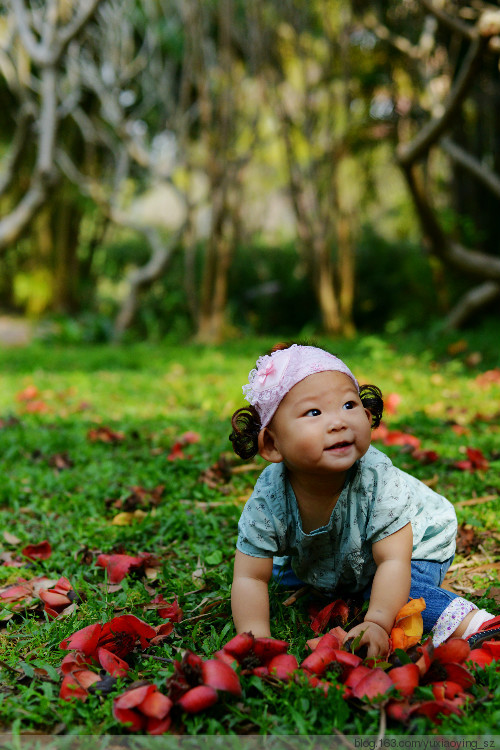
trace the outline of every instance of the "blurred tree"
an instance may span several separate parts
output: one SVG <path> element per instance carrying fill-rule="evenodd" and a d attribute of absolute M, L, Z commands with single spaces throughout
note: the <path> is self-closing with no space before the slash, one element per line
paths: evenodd
<path fill-rule="evenodd" d="M 5 256 L 12 246 L 29 230 L 39 235 L 38 252 L 45 256 L 45 262 L 55 267 L 55 296 L 57 305 L 66 306 L 69 300 L 75 300 L 73 283 L 78 235 L 78 209 L 68 201 L 67 185 L 62 184 L 56 162 L 56 144 L 61 141 L 78 151 L 74 129 L 66 129 L 68 112 L 73 106 L 74 93 L 65 86 L 65 71 L 70 47 L 79 37 L 96 12 L 100 0 L 80 0 L 76 2 L 35 2 L 30 8 L 21 0 L 11 0 L 0 19 L 0 71 L 2 75 L 2 95 L 8 103 L 1 133 L 11 143 L 3 158 L 0 179 L 0 197 L 4 213 L 0 221 L 0 252 Z M 6 269 L 14 285 L 14 264 L 6 263 Z M 24 275 L 25 281 L 29 287 L 28 275 Z M 41 213 L 42 207 L 49 205 L 48 209 Z M 28 264 L 34 269 L 32 257 Z"/>
<path fill-rule="evenodd" d="M 394 53 L 393 99 L 395 110 L 399 113 L 397 159 L 406 178 L 429 250 L 444 266 L 480 282 L 466 293 L 449 313 L 447 322 L 450 327 L 458 327 L 480 308 L 500 298 L 500 232 L 497 219 L 500 197 L 500 142 L 497 123 L 500 106 L 500 81 L 498 56 L 500 52 L 500 11 L 482 3 L 467 3 L 448 0 L 438 3 L 431 0 L 420 0 L 419 4 L 382 3 L 382 16 L 376 17 L 367 11 L 366 5 L 358 7 L 364 21 Z M 445 191 L 441 183 L 443 175 L 443 152 L 449 158 L 450 166 Z"/>

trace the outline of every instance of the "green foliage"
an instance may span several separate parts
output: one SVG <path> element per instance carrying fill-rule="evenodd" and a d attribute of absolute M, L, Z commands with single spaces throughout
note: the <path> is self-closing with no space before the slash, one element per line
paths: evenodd
<path fill-rule="evenodd" d="M 0 566 L 0 585 L 43 573 L 55 578 L 65 574 L 85 601 L 71 617 L 50 622 L 30 611 L 16 613 L 0 635 L 2 686 L 0 693 L 0 724 L 17 732 L 52 732 L 57 725 L 74 734 L 126 734 L 126 730 L 112 718 L 111 701 L 128 683 L 120 681 L 109 698 L 90 697 L 86 703 L 59 701 L 60 641 L 79 628 L 127 611 L 155 625 L 161 621 L 155 611 L 143 609 L 151 599 L 151 585 L 170 602 L 177 595 L 185 617 L 168 640 L 149 653 L 170 660 L 184 647 L 208 656 L 234 634 L 229 601 L 236 527 L 243 500 L 249 495 L 257 474 L 253 468 L 233 474 L 227 482 L 212 487 L 203 480 L 204 472 L 228 449 L 229 415 L 242 404 L 241 387 L 257 356 L 274 343 L 268 339 L 244 339 L 216 348 L 138 344 L 128 347 L 54 345 L 1 351 L 0 428 L 0 521 L 3 530 L 18 537 L 20 544 L 2 538 L 3 552 L 18 553 L 24 544 L 49 539 L 53 549 L 52 558 L 17 569 Z M 500 420 L 497 407 L 500 385 L 478 386 L 476 375 L 500 365 L 496 329 L 477 331 L 464 339 L 454 356 L 447 348 L 459 338 L 414 333 L 398 337 L 367 336 L 351 341 L 319 341 L 343 356 L 361 379 L 379 384 L 385 393 L 396 392 L 402 397 L 396 414 L 386 416 L 389 427 L 417 434 L 425 450 L 437 450 L 439 461 L 425 466 L 399 446 L 385 448 L 397 465 L 426 480 L 437 476 L 436 488 L 454 502 L 500 491 Z M 187 734 L 332 734 L 334 728 L 346 734 L 378 734 L 379 710 L 362 711 L 333 692 L 328 698 L 303 682 L 275 688 L 254 677 L 243 681 L 244 695 L 240 701 L 223 700 L 208 712 L 185 719 Z M 478 673 L 477 702 L 467 708 L 463 718 L 451 717 L 444 721 L 440 732 L 466 734 L 499 733 L 500 699 L 497 673 L 491 668 Z M 155 583 L 131 573 L 116 592 L 105 592 L 103 570 L 85 558 L 85 551 L 153 552 L 164 559 Z M 285 595 L 275 583 L 270 587 L 274 636 L 290 641 L 292 652 L 300 658 L 310 634 L 306 602 L 283 608 Z M 165 485 L 160 505 L 144 507 L 145 515 L 125 527 L 111 523 L 119 510 L 113 504 L 130 496 L 133 486 L 150 489 Z M 496 529 L 499 500 L 457 508 L 459 521 L 473 522 L 480 532 Z M 161 689 L 173 667 L 140 653 L 133 656 L 132 679 L 151 679 Z M 491 463 L 488 471 L 466 473 L 453 467 L 467 445 L 481 449 Z M 167 460 L 174 442 L 187 430 L 199 432 L 201 441 L 184 447 L 185 459 Z M 407 726 L 389 724 L 388 734 L 429 734 L 432 728 L 423 717 Z M 89 430 L 104 424 L 125 436 L 112 444 L 89 440 Z M 37 413 L 29 413 L 28 402 L 15 397 L 30 384 L 38 388 L 37 400 L 46 406 Z M 470 431 L 466 436 L 451 431 L 450 422 L 458 421 Z M 484 607 L 495 608 L 487 592 L 475 601 Z M 70 464 L 59 469 L 53 459 L 65 455 Z M 34 667 L 46 669 L 49 680 L 37 678 Z M 475 351 L 482 357 L 480 364 L 471 364 L 468 358 Z M 214 604 L 205 617 L 195 619 L 207 603 Z M 485 701 L 480 686 L 488 686 L 491 694 Z M 17 675 L 4 666 L 22 670 Z"/>

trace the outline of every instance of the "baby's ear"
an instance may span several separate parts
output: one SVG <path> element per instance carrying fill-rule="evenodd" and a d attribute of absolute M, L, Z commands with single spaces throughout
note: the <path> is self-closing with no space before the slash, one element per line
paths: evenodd
<path fill-rule="evenodd" d="M 258 438 L 258 451 L 262 458 L 270 462 L 277 463 L 281 462 L 283 458 L 276 444 L 275 438 L 272 432 L 268 427 L 264 427 L 259 433 Z"/>

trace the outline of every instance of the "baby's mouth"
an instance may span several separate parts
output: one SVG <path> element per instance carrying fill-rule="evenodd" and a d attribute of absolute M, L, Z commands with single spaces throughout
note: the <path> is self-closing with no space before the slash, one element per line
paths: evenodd
<path fill-rule="evenodd" d="M 325 449 L 328 451 L 341 450 L 350 447 L 352 444 L 352 442 L 347 441 L 344 441 L 337 443 Z"/>

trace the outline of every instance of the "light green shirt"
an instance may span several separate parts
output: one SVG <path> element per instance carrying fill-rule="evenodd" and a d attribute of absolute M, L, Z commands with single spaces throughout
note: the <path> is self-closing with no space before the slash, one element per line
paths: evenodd
<path fill-rule="evenodd" d="M 346 587 L 354 592 L 363 590 L 372 581 L 376 568 L 372 553 L 372 544 L 398 531 L 411 521 L 413 532 L 413 558 L 444 562 L 454 554 L 457 523 L 455 511 L 450 502 L 410 475 L 395 467 L 387 456 L 371 446 L 366 453 L 350 470 L 345 485 L 333 510 L 328 524 L 308 533 L 303 532 L 298 505 L 283 463 L 271 464 L 260 475 L 251 496 L 245 505 L 239 522 L 237 548 L 247 555 L 264 558 L 282 556 L 290 556 L 293 570 L 299 579 L 325 591 L 331 591 L 339 586 Z"/>

